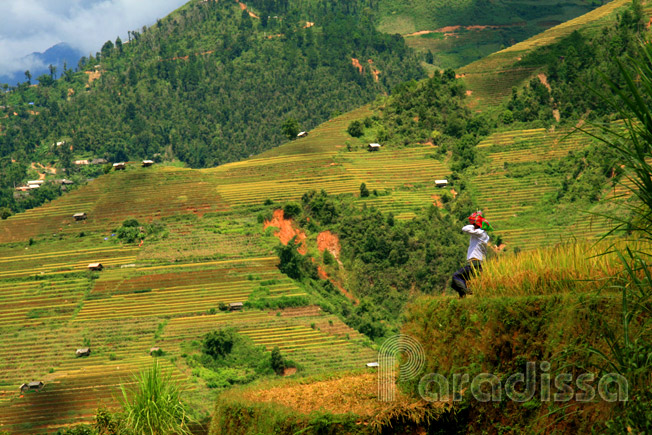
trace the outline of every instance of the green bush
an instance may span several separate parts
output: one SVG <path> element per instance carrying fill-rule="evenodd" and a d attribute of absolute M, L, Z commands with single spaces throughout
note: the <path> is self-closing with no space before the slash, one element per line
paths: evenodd
<path fill-rule="evenodd" d="M 188 427 L 189 419 L 187 410 L 181 399 L 181 390 L 177 384 L 172 378 L 171 373 L 163 373 L 156 362 L 150 369 L 144 370 L 135 377 L 136 384 L 130 392 L 122 385 L 122 403 L 124 411 L 124 424 L 133 434 L 190 434 Z"/>

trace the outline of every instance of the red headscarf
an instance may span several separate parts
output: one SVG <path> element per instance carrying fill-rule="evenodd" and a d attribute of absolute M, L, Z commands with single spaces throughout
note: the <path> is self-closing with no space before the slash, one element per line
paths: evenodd
<path fill-rule="evenodd" d="M 489 230 L 493 229 L 487 220 L 482 216 L 482 212 L 478 211 L 469 216 L 469 223 L 483 229 L 484 230 Z"/>

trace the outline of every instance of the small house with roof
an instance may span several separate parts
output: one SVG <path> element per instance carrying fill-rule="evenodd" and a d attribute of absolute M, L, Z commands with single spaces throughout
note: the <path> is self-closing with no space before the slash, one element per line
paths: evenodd
<path fill-rule="evenodd" d="M 44 383 L 41 381 L 33 381 L 31 382 L 22 384 L 20 388 L 21 392 L 24 393 L 28 391 L 39 391 L 44 387 Z"/>
<path fill-rule="evenodd" d="M 103 270 L 103 266 L 101 263 L 97 262 L 95 263 L 91 263 L 88 265 L 88 269 L 92 271 L 101 271 Z"/>
<path fill-rule="evenodd" d="M 229 311 L 239 311 L 243 309 L 243 304 L 244 303 L 240 302 L 229 303 Z"/>
<path fill-rule="evenodd" d="M 380 150 L 381 146 L 380 144 L 376 143 L 370 143 L 368 146 L 368 151 L 376 151 Z"/>

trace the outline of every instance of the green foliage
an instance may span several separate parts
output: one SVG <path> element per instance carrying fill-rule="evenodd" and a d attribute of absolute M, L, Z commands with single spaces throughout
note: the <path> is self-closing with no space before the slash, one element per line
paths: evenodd
<path fill-rule="evenodd" d="M 276 345 L 271 352 L 271 356 L 270 363 L 271 367 L 277 375 L 282 375 L 287 367 L 288 367 L 288 363 L 282 355 L 278 347 Z"/>
<path fill-rule="evenodd" d="M 71 428 L 61 429 L 57 430 L 53 435 L 97 435 L 102 433 L 97 431 L 96 431 L 94 427 L 89 425 L 78 425 Z"/>
<path fill-rule="evenodd" d="M 280 259 L 279 268 L 285 274 L 294 279 L 300 280 L 304 278 L 318 278 L 316 267 L 307 257 L 298 253 L 295 242 L 296 236 L 286 244 L 288 245 L 278 245 L 275 249 Z"/>
<path fill-rule="evenodd" d="M 141 224 L 135 219 L 126 219 L 119 228 L 115 229 L 117 239 L 125 243 L 136 243 L 148 237 L 165 237 L 165 224 L 158 222 L 150 224 Z"/>
<path fill-rule="evenodd" d="M 333 255 L 328 249 L 324 249 L 322 256 L 322 259 L 325 265 L 331 265 L 336 263 L 335 257 Z"/>
<path fill-rule="evenodd" d="M 361 198 L 368 197 L 369 195 L 369 191 L 365 183 L 361 183 L 359 190 L 360 190 L 360 196 Z"/>
<path fill-rule="evenodd" d="M 509 123 L 513 120 L 523 122 L 540 121 L 545 126 L 553 122 L 553 110 L 558 110 L 562 123 L 575 123 L 578 118 L 583 117 L 590 119 L 608 118 L 613 112 L 618 112 L 620 108 L 604 103 L 598 95 L 615 96 L 617 91 L 606 84 L 600 77 L 604 76 L 615 82 L 620 76 L 618 63 L 628 58 L 643 59 L 642 51 L 636 49 L 640 31 L 643 27 L 640 7 L 636 1 L 621 13 L 615 25 L 603 28 L 601 32 L 588 36 L 577 31 L 558 42 L 535 50 L 524 56 L 518 65 L 526 67 L 547 67 L 546 75 L 550 90 L 538 79 L 534 79 L 520 92 L 514 88 L 511 99 L 506 106 L 513 116 L 502 116 L 502 122 Z M 598 93 L 587 91 L 595 89 Z"/>
<path fill-rule="evenodd" d="M 364 127 L 362 122 L 358 120 L 353 120 L 350 124 L 347 129 L 348 134 L 353 137 L 360 137 L 363 135 L 364 131 Z"/>
<path fill-rule="evenodd" d="M 187 426 L 189 419 L 185 406 L 181 400 L 181 391 L 169 373 L 163 373 L 156 362 L 150 369 L 145 369 L 135 377 L 136 385 L 132 391 L 128 391 L 124 386 L 122 387 L 123 423 L 133 433 L 138 435 L 171 433 L 186 434 L 190 433 Z"/>
<path fill-rule="evenodd" d="M 233 328 L 219 329 L 221 330 L 212 331 L 205 335 L 202 344 L 202 352 L 210 356 L 215 359 L 223 358 L 230 354 L 236 339 L 237 331 Z"/>
<path fill-rule="evenodd" d="M 624 120 L 625 132 L 616 131 L 608 127 L 603 127 L 603 134 L 600 140 L 609 146 L 623 165 L 631 185 L 625 185 L 637 200 L 631 207 L 633 218 L 623 215 L 613 217 L 618 224 L 617 228 L 625 228 L 648 240 L 652 240 L 652 168 L 648 158 L 652 153 L 652 112 L 649 107 L 652 96 L 652 48 L 648 45 L 643 45 L 638 48 L 636 57 L 629 60 L 627 66 L 619 61 L 615 62 L 619 70 L 619 74 L 624 82 L 624 87 L 604 74 L 603 78 L 611 89 L 611 93 L 595 91 L 598 97 Z"/>
<path fill-rule="evenodd" d="M 287 118 L 281 126 L 281 130 L 284 136 L 291 140 L 296 139 L 298 132 L 299 134 L 300 129 L 299 125 L 296 119 L 292 118 Z"/>
<path fill-rule="evenodd" d="M 302 211 L 301 205 L 295 202 L 288 202 L 290 203 L 286 203 L 283 207 L 283 213 L 285 218 L 290 219 L 296 218 L 299 217 Z"/>

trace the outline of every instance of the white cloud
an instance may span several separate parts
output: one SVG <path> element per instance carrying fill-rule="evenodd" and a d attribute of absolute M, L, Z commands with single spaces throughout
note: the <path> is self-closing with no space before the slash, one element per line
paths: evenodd
<path fill-rule="evenodd" d="M 65 42 L 85 53 L 96 53 L 107 40 L 114 40 L 119 36 L 125 41 L 129 30 L 140 30 L 143 25 L 151 25 L 157 18 L 161 18 L 182 5 L 188 0 L 7 0 L 0 0 L 0 75 L 24 70 L 30 67 L 30 60 L 23 58 L 33 52 L 41 52 L 58 43 Z"/>

